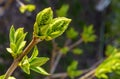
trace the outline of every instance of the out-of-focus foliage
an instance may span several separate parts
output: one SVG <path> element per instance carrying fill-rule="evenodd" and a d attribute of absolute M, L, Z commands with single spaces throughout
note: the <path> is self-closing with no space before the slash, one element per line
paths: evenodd
<path fill-rule="evenodd" d="M 71 27 L 69 30 L 67 30 L 66 34 L 68 38 L 73 39 L 74 39 L 78 36 L 78 32 L 76 31 L 75 30 L 75 29 Z"/>
<path fill-rule="evenodd" d="M 23 5 L 19 7 L 19 9 L 21 13 L 25 13 L 25 11 L 31 12 L 35 10 L 36 8 L 36 6 L 32 4 L 26 4 L 28 5 Z"/>
<path fill-rule="evenodd" d="M 120 31 L 120 25 L 119 27 L 120 23 L 120 8 L 119 4 L 120 6 L 120 1 L 118 0 L 112 0 L 111 3 L 110 11 L 111 11 L 109 15 L 108 16 L 107 20 L 106 21 L 106 31 L 107 29 L 106 37 L 108 41 L 112 39 L 113 39 L 115 44 L 113 45 L 119 46 L 120 42 L 120 34 L 119 29 Z"/>
<path fill-rule="evenodd" d="M 60 9 L 56 10 L 56 12 L 57 16 L 64 17 L 68 16 L 67 15 L 67 13 L 69 9 L 69 5 L 67 4 L 63 4 Z"/>
<path fill-rule="evenodd" d="M 106 52 L 110 52 L 106 54 L 109 54 L 110 56 L 102 62 L 96 70 L 96 73 L 95 74 L 98 78 L 103 79 L 108 79 L 112 78 L 112 75 L 110 74 L 116 74 L 120 75 L 120 51 L 119 51 L 115 48 L 111 47 L 113 46 L 108 46 L 108 47 Z M 112 48 L 112 50 L 110 49 L 108 49 L 108 48 Z M 111 56 L 110 54 L 111 51 Z M 114 75 L 114 77 L 115 77 L 115 76 Z"/>
<path fill-rule="evenodd" d="M 61 50 L 61 53 L 66 54 L 68 53 L 69 49 L 68 47 L 65 47 L 61 48 L 60 52 Z"/>
<path fill-rule="evenodd" d="M 73 54 L 79 55 L 83 53 L 83 50 L 79 48 L 75 48 L 72 50 Z"/>
<path fill-rule="evenodd" d="M 96 35 L 94 34 L 93 25 L 89 25 L 91 26 L 86 27 L 88 26 L 84 26 L 84 28 L 82 34 L 81 33 L 82 38 L 85 43 L 90 42 L 94 42 L 96 39 Z"/>
<path fill-rule="evenodd" d="M 115 47 L 111 45 L 108 45 L 106 49 L 106 53 L 105 51 L 106 56 L 110 56 L 111 54 L 116 52 L 117 51 Z"/>
<path fill-rule="evenodd" d="M 78 65 L 78 62 L 76 61 L 74 61 L 68 66 L 67 71 L 67 72 L 70 78 L 73 79 L 83 73 L 81 72 L 83 71 L 81 71 L 77 69 Z"/>

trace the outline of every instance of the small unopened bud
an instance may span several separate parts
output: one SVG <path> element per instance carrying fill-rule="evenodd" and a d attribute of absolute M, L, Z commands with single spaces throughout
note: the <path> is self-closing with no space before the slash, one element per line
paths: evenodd
<path fill-rule="evenodd" d="M 64 17 L 59 17 L 54 19 L 53 20 L 50 25 L 48 30 L 47 31 L 47 36 L 50 37 L 45 39 L 47 40 L 51 40 L 63 34 L 63 33 L 67 28 L 69 24 L 71 21 L 72 20 Z"/>
<path fill-rule="evenodd" d="M 47 8 L 38 13 L 36 17 L 36 21 L 39 27 L 40 26 L 41 26 L 49 24 L 53 18 L 53 12 L 51 8 Z"/>

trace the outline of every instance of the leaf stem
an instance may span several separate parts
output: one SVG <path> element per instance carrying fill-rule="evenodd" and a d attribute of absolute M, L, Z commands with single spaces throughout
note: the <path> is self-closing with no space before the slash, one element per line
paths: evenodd
<path fill-rule="evenodd" d="M 43 40 L 41 40 L 37 37 L 33 37 L 32 41 L 29 43 L 29 44 L 19 56 L 15 59 L 14 60 L 12 64 L 9 68 L 5 74 L 5 78 L 3 79 L 8 79 L 9 77 L 14 71 L 17 67 L 19 63 L 25 55 L 27 55 L 34 46 L 41 41 Z"/>

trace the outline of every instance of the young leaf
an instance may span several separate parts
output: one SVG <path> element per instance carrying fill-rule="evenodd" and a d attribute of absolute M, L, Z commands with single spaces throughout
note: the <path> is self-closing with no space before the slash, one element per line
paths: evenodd
<path fill-rule="evenodd" d="M 73 79 L 83 73 L 82 72 L 82 71 L 77 70 L 78 62 L 76 61 L 74 61 L 68 66 L 67 71 L 67 72 L 71 79 L 72 78 Z"/>
<path fill-rule="evenodd" d="M 24 47 L 26 43 L 26 41 L 22 41 L 21 44 L 20 44 L 18 49 L 16 53 L 19 55 L 22 51 L 22 50 Z"/>
<path fill-rule="evenodd" d="M 29 61 L 27 56 L 25 56 L 19 64 L 19 65 L 24 72 L 28 74 L 30 74 L 30 66 Z"/>
<path fill-rule="evenodd" d="M 10 35 L 9 36 L 11 44 L 13 41 L 14 43 L 14 36 L 15 30 L 13 24 L 10 29 Z"/>
<path fill-rule="evenodd" d="M 34 11 L 36 8 L 36 6 L 32 4 L 27 4 L 29 5 L 26 5 L 27 10 L 30 12 Z"/>
<path fill-rule="evenodd" d="M 106 53 L 105 51 L 106 56 L 109 56 L 117 51 L 115 47 L 110 45 L 108 45 L 106 49 Z"/>
<path fill-rule="evenodd" d="M 36 17 L 36 21 L 34 25 L 34 33 L 33 31 L 34 36 L 38 37 L 39 35 L 40 39 L 44 40 L 42 39 L 45 39 L 40 37 L 42 36 L 46 33 L 43 32 L 46 32 L 49 27 L 49 25 L 53 18 L 53 12 L 51 8 L 47 8 L 43 10 L 38 13 Z"/>
<path fill-rule="evenodd" d="M 88 27 L 85 26 L 82 34 L 82 38 L 85 43 L 90 42 L 94 42 L 96 38 L 96 35 L 94 34 L 93 25 L 91 25 Z"/>
<path fill-rule="evenodd" d="M 37 46 L 35 46 L 32 54 L 30 58 L 29 57 L 29 62 L 30 62 L 35 58 L 38 56 L 38 50 Z"/>
<path fill-rule="evenodd" d="M 66 34 L 68 38 L 73 39 L 77 37 L 78 36 L 78 32 L 74 30 L 76 29 L 72 28 L 69 28 L 71 29 L 67 30 Z"/>
<path fill-rule="evenodd" d="M 57 17 L 58 16 L 63 17 L 67 16 L 67 13 L 69 9 L 69 5 L 67 4 L 63 4 L 60 9 L 56 10 Z"/>
<path fill-rule="evenodd" d="M 15 77 L 11 76 L 7 79 L 17 79 Z M 5 75 L 1 75 L 0 78 L 0 79 L 4 79 Z"/>
<path fill-rule="evenodd" d="M 62 49 L 61 47 L 61 51 L 60 49 L 61 53 L 66 54 L 68 54 L 66 53 L 70 50 L 69 49 L 68 47 L 63 47 Z"/>
<path fill-rule="evenodd" d="M 24 33 L 24 29 L 22 28 L 20 28 L 15 31 L 14 27 L 12 26 L 10 30 L 10 49 L 7 48 L 8 52 L 10 52 L 10 53 L 15 59 L 21 52 L 22 54 L 22 50 L 24 47 L 26 42 L 24 40 L 26 36 L 27 33 Z"/>
<path fill-rule="evenodd" d="M 43 68 L 39 67 L 31 67 L 31 71 L 32 70 L 38 73 L 45 75 L 50 75 L 50 74 L 46 72 Z"/>
<path fill-rule="evenodd" d="M 51 8 L 47 8 L 43 10 L 37 14 L 36 19 L 36 23 L 37 23 L 39 28 L 42 26 L 49 24 L 51 22 L 53 18 L 53 12 Z"/>
<path fill-rule="evenodd" d="M 53 19 L 53 21 L 51 23 L 49 27 L 51 28 L 48 28 L 47 33 L 46 31 L 46 36 L 47 36 L 45 40 L 51 40 L 63 34 L 65 30 L 66 30 L 68 26 L 71 21 L 72 20 L 64 17 L 60 17 Z M 50 37 L 51 37 L 51 39 L 47 38 Z"/>
<path fill-rule="evenodd" d="M 30 62 L 30 66 L 33 67 L 41 66 L 45 64 L 49 59 L 50 58 L 44 57 L 37 57 L 31 60 L 33 61 Z"/>
<path fill-rule="evenodd" d="M 74 54 L 79 55 L 83 53 L 83 50 L 79 48 L 74 48 L 72 51 Z"/>
<path fill-rule="evenodd" d="M 23 36 L 23 30 L 25 29 L 21 28 L 18 28 L 15 32 L 14 36 L 15 40 L 15 44 L 18 40 L 18 38 L 19 40 L 22 34 Z"/>
<path fill-rule="evenodd" d="M 32 4 L 27 4 L 29 5 L 23 5 L 19 7 L 19 9 L 21 13 L 25 13 L 25 11 L 27 11 L 31 12 L 35 10 L 36 6 Z"/>
<path fill-rule="evenodd" d="M 27 34 L 26 32 L 25 34 L 21 35 L 21 37 L 17 40 L 16 44 L 17 48 L 22 42 L 22 40 L 23 42 Z"/>

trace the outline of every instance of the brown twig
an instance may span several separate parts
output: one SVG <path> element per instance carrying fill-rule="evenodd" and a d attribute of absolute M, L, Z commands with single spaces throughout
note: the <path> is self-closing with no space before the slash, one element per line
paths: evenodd
<path fill-rule="evenodd" d="M 8 78 L 13 72 L 17 67 L 19 63 L 25 55 L 27 55 L 30 51 L 37 43 L 41 41 L 38 37 L 33 37 L 32 41 L 29 43 L 29 44 L 24 50 L 21 54 L 22 55 L 20 55 L 15 59 L 14 60 L 12 64 L 9 68 L 5 74 L 5 79 L 9 79 Z"/>
<path fill-rule="evenodd" d="M 51 59 L 50 66 L 50 73 L 52 73 L 52 67 L 53 67 L 56 56 L 57 45 L 55 41 L 55 40 L 56 39 L 52 40 L 52 44 L 53 46 Z"/>
<path fill-rule="evenodd" d="M 53 66 L 51 70 L 52 75 L 53 74 L 61 58 L 63 54 L 62 55 L 62 51 L 61 53 L 59 49 L 58 54 L 55 61 Z M 81 43 L 82 43 L 82 39 L 79 39 L 78 41 L 73 44 L 69 46 L 68 45 L 69 50 L 70 50 L 75 47 Z M 66 44 L 66 43 L 65 42 L 65 44 Z"/>
<path fill-rule="evenodd" d="M 104 59 L 102 59 L 100 60 L 91 67 L 89 69 L 79 70 L 83 72 L 81 73 L 86 75 L 81 76 L 79 79 L 91 79 L 95 76 L 94 75 L 96 68 Z M 61 73 L 57 73 L 52 75 L 51 76 L 52 79 L 57 78 L 64 77 L 64 78 L 68 76 L 69 75 L 65 72 Z M 85 73 L 86 73 L 87 74 L 85 74 Z M 88 77 L 89 77 L 90 78 L 88 78 Z M 46 77 L 46 79 L 47 79 L 47 78 Z"/>
<path fill-rule="evenodd" d="M 105 59 L 102 59 L 99 61 L 90 68 L 91 71 L 90 71 L 78 79 L 92 79 L 94 76 L 95 78 L 95 74 L 94 74 L 96 70 L 96 67 Z M 91 76 L 91 78 L 89 77 Z"/>

